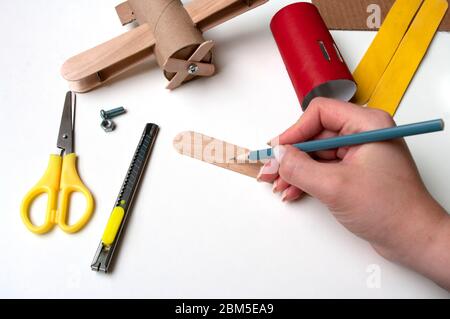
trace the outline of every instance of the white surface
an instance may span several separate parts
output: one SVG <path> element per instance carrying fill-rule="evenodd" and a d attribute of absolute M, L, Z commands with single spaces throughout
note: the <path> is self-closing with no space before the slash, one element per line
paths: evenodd
<path fill-rule="evenodd" d="M 79 95 L 76 129 L 76 150 L 79 156 L 79 170 L 84 181 L 93 192 L 96 200 L 95 216 L 84 230 L 76 235 L 68 235 L 57 229 L 45 236 L 34 236 L 24 227 L 19 216 L 19 206 L 24 195 L 40 178 L 54 149 L 67 84 L 58 73 L 65 59 L 123 32 L 114 10 L 117 1 L 43 1 L 19 0 L 2 3 L 0 66 L 0 90 L 1 112 L 0 141 L 2 148 L 0 189 L 2 208 L 0 215 L 0 297 L 177 297 L 275 297 L 279 298 L 320 297 L 396 297 L 449 298 L 449 294 L 428 280 L 406 269 L 383 260 L 365 243 L 341 227 L 320 203 L 310 198 L 294 204 L 284 204 L 272 193 L 269 185 L 257 184 L 254 180 L 178 155 L 172 148 L 172 139 L 179 131 L 194 130 L 248 147 L 258 147 L 293 123 L 302 113 L 268 26 L 271 17 L 279 8 L 292 1 L 273 1 L 206 34 L 206 38 L 217 41 L 217 65 L 220 71 L 215 77 L 193 82 L 174 92 L 165 91 L 166 82 L 160 70 L 151 64 L 91 93 Z M 112 273 L 108 276 L 92 272 L 89 267 L 139 138 L 146 122 L 157 122 L 162 129 Z M 441 33 L 437 37 L 413 82 L 396 117 L 398 124 L 442 117 L 450 119 L 450 34 Z M 449 211 L 450 163 L 450 129 L 443 134 L 411 138 L 409 143 L 428 188 Z M 335 39 L 352 70 L 375 34 L 362 32 L 334 32 Z M 108 136 L 99 128 L 99 109 L 124 105 L 130 112 L 117 120 L 118 130 Z M 366 285 L 371 264 L 379 265 L 381 272 L 381 288 L 372 290 Z"/>

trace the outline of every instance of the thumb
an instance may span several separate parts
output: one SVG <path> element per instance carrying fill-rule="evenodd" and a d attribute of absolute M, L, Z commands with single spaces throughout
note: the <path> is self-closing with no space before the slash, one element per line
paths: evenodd
<path fill-rule="evenodd" d="M 275 157 L 280 164 L 279 173 L 280 177 L 288 183 L 297 187 L 314 197 L 318 198 L 319 200 L 327 198 L 335 192 L 337 191 L 336 187 L 339 187 L 336 182 L 340 180 L 339 176 L 340 176 L 341 167 L 337 164 L 327 163 L 321 163 L 313 159 L 307 154 L 292 146 L 278 146 L 274 148 Z"/>

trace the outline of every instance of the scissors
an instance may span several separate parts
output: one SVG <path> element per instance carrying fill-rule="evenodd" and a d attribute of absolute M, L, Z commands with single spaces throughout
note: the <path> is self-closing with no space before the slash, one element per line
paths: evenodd
<path fill-rule="evenodd" d="M 75 233 L 82 229 L 87 223 L 92 215 L 94 208 L 94 200 L 92 195 L 88 189 L 81 180 L 77 172 L 76 163 L 77 156 L 74 152 L 74 129 L 75 95 L 71 92 L 67 92 L 57 142 L 60 155 L 51 155 L 47 169 L 44 175 L 38 183 L 25 196 L 21 205 L 21 217 L 27 228 L 32 232 L 36 234 L 43 234 L 48 233 L 56 224 L 67 233 Z M 80 193 L 86 198 L 86 209 L 79 221 L 72 225 L 68 225 L 68 216 L 70 196 L 74 193 Z M 47 194 L 48 198 L 46 215 L 44 224 L 40 226 L 34 225 L 30 218 L 30 207 L 33 201 L 42 194 Z M 60 201 L 58 208 L 58 196 Z"/>

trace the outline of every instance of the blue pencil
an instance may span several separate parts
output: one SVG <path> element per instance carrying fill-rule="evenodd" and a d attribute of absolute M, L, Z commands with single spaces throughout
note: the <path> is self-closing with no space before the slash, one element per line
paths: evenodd
<path fill-rule="evenodd" d="M 293 145 L 295 147 L 302 151 L 307 153 L 324 150 L 336 149 L 342 147 L 351 146 L 383 141 L 410 136 L 435 132 L 444 130 L 444 121 L 440 119 L 423 122 L 370 131 L 339 137 L 305 142 Z M 237 157 L 237 160 L 255 161 L 269 159 L 274 157 L 273 148 L 255 151 L 252 151 L 242 156 Z"/>

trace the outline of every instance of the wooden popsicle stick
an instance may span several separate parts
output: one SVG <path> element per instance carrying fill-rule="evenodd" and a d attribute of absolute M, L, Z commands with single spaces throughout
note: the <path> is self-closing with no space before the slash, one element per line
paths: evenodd
<path fill-rule="evenodd" d="M 153 54 L 155 40 L 151 30 L 147 24 L 142 24 L 136 28 L 95 47 L 77 55 L 67 60 L 64 64 L 61 70 L 61 74 L 69 83 L 72 90 L 76 92 L 85 92 L 89 91 L 124 72 L 137 64 L 142 62 Z M 269 0 L 255 0 L 251 1 L 237 0 L 222 0 L 218 1 L 208 0 L 195 0 L 186 5 L 186 9 L 194 22 L 202 33 L 213 27 L 245 12 L 255 8 L 267 2 Z M 135 19 L 134 15 L 127 3 L 122 3 L 117 10 L 122 23 L 128 23 Z"/>
<path fill-rule="evenodd" d="M 147 24 L 144 24 L 107 42 L 90 49 L 67 60 L 62 67 L 61 72 L 62 76 L 69 82 L 72 90 L 76 92 L 86 92 L 123 72 L 146 59 L 151 57 L 155 43 L 154 38 Z"/>
<path fill-rule="evenodd" d="M 233 158 L 246 153 L 250 150 L 195 132 L 188 131 L 178 134 L 175 138 L 173 142 L 174 147 L 180 154 L 194 158 L 214 165 L 220 167 L 254 178 L 256 178 L 263 164 L 259 162 L 257 163 L 239 163 Z"/>
<path fill-rule="evenodd" d="M 269 1 L 270 0 L 224 0 L 220 1 L 204 0 L 197 0 L 190 3 L 186 4 L 186 9 L 197 27 L 204 32 L 228 20 Z M 132 9 L 128 3 L 128 1 L 126 1 L 116 6 L 116 11 L 123 26 L 137 19 Z"/>
<path fill-rule="evenodd" d="M 186 5 L 186 9 L 194 22 L 201 31 L 205 32 L 229 20 L 255 8 L 269 1 L 270 0 L 196 0 Z"/>

